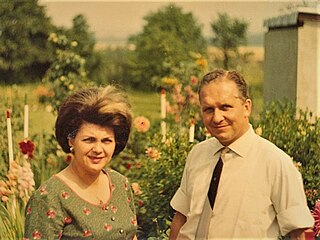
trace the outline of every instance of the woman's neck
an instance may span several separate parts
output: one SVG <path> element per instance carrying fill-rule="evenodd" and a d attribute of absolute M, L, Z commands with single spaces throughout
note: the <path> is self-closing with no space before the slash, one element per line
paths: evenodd
<path fill-rule="evenodd" d="M 73 180 L 78 183 L 80 187 L 84 187 L 85 188 L 91 186 L 99 185 L 99 177 L 101 173 L 102 172 L 100 172 L 96 174 L 90 174 L 86 172 L 79 170 L 76 165 L 75 165 L 71 163 L 68 167 L 67 169 Z"/>

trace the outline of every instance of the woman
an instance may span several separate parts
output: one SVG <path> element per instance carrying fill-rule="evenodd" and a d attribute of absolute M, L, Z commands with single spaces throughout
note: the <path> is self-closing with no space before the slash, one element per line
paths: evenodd
<path fill-rule="evenodd" d="M 36 190 L 28 203 L 26 214 L 25 239 L 80 239 L 84 238 L 93 239 L 135 239 L 137 224 L 130 185 L 125 177 L 113 170 L 103 168 L 109 163 L 111 159 L 125 148 L 131 128 L 132 117 L 129 103 L 125 95 L 112 86 L 104 88 L 91 88 L 80 91 L 68 97 L 59 110 L 55 126 L 55 130 L 57 141 L 65 152 L 74 154 L 70 164 L 63 170 L 52 177 Z"/>

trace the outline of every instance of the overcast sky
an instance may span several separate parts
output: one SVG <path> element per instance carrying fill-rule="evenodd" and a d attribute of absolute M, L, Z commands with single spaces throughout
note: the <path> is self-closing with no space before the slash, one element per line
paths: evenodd
<path fill-rule="evenodd" d="M 278 16 L 287 13 L 286 8 L 291 2 L 301 3 L 301 1 L 276 1 L 272 0 L 266 1 L 192 1 L 105 1 L 102 0 L 98 1 L 66 1 L 58 0 L 54 1 L 46 0 L 40 0 L 39 4 L 46 7 L 47 15 L 51 17 L 55 25 L 70 27 L 74 16 L 78 14 L 83 14 L 86 18 L 90 26 L 90 30 L 95 33 L 96 39 L 126 39 L 130 34 L 135 34 L 141 31 L 145 23 L 143 17 L 152 12 L 156 12 L 159 8 L 167 5 L 170 3 L 174 3 L 182 8 L 185 13 L 191 12 L 199 24 L 202 24 L 204 36 L 211 36 L 210 22 L 216 19 L 218 12 L 222 13 L 225 12 L 231 16 L 246 20 L 249 24 L 248 34 L 259 34 L 263 33 L 267 30 L 263 25 L 263 21 L 269 18 Z"/>

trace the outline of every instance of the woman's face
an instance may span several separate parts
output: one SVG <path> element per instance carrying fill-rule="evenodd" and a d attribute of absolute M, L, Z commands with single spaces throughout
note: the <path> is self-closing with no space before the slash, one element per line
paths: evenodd
<path fill-rule="evenodd" d="M 80 170 L 90 173 L 100 173 L 101 169 L 107 165 L 110 161 L 112 157 L 116 146 L 114 132 L 112 128 L 104 127 L 95 124 L 89 123 L 84 123 L 79 130 L 75 138 L 73 139 L 69 139 L 69 145 L 74 148 L 74 159 L 71 163 Z"/>

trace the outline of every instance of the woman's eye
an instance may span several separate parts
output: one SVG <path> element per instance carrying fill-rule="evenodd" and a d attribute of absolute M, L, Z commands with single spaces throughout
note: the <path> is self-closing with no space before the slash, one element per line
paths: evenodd
<path fill-rule="evenodd" d="M 112 143 L 113 141 L 113 139 L 107 138 L 108 139 L 103 139 L 102 142 L 105 143 Z"/>
<path fill-rule="evenodd" d="M 94 142 L 95 140 L 95 138 L 91 137 L 87 137 L 89 138 L 86 138 L 82 141 L 86 142 L 91 143 L 89 142 Z"/>

